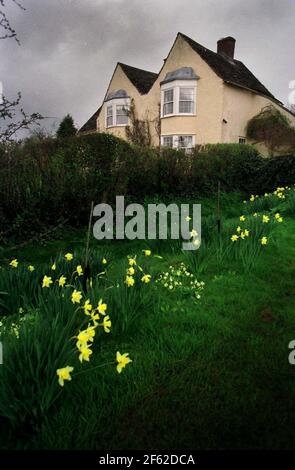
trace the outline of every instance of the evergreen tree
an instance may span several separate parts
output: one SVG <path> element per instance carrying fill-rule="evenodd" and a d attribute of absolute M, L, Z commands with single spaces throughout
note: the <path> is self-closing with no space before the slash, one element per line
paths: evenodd
<path fill-rule="evenodd" d="M 63 119 L 60 124 L 56 134 L 58 138 L 65 138 L 70 137 L 76 135 L 77 130 L 74 124 L 74 123 L 73 119 L 71 115 L 67 114 Z"/>

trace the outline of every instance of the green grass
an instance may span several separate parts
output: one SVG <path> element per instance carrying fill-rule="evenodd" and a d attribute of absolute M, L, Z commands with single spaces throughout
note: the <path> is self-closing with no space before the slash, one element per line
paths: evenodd
<path fill-rule="evenodd" d="M 94 278 L 100 270 L 99 260 L 105 255 L 109 262 L 107 281 L 96 279 L 92 294 L 94 299 L 106 299 L 113 326 L 111 334 L 98 334 L 91 360 L 82 373 L 66 384 L 61 394 L 54 372 L 57 363 L 48 360 L 44 373 L 29 370 L 50 354 L 55 358 L 72 353 L 61 346 L 66 340 L 67 329 L 72 329 L 69 319 L 71 304 L 54 300 L 54 292 L 43 294 L 41 288 L 31 294 L 27 287 L 26 297 L 20 295 L 8 300 L 4 295 L 0 297 L 5 305 L 9 305 L 13 319 L 17 317 L 18 302 L 25 308 L 31 298 L 31 311 L 38 310 L 34 326 L 29 323 L 20 332 L 20 339 L 11 343 L 11 371 L 16 371 L 16 377 L 7 377 L 11 387 L 2 406 L 8 408 L 11 394 L 21 397 L 20 414 L 25 415 L 24 406 L 40 404 L 33 415 L 29 411 L 27 420 L 0 418 L 0 444 L 3 449 L 154 449 L 294 448 L 295 440 L 293 436 L 295 388 L 295 368 L 288 363 L 288 343 L 295 338 L 295 221 L 286 208 L 285 222 L 260 225 L 261 221 L 244 222 L 245 229 L 251 223 L 249 240 L 239 240 L 240 248 L 228 239 L 242 223 L 237 219 L 243 212 L 249 215 L 252 211 L 237 200 L 234 207 L 230 204 L 223 217 L 221 243 L 214 228 L 204 231 L 204 246 L 198 253 L 185 255 L 178 249 L 171 250 L 170 244 L 161 248 L 162 259 L 142 256 L 140 251 L 147 246 L 147 242 L 116 242 L 99 244 L 93 240 L 91 267 Z M 126 255 L 136 255 L 145 272 L 152 273 L 153 280 L 173 266 L 177 270 L 183 261 L 199 281 L 205 281 L 205 287 L 199 300 L 185 288 L 180 287 L 171 291 L 154 282 L 128 289 L 122 282 L 127 263 Z M 49 242 L 44 246 L 28 246 L 18 251 L 3 252 L 3 265 L 14 256 L 24 263 L 36 264 L 38 280 L 48 270 L 49 259 L 56 260 L 56 252 L 74 251 L 77 259 L 82 260 L 85 233 L 68 231 L 66 239 Z M 116 350 L 128 352 L 133 361 L 119 376 L 113 363 Z M 3 281 L 4 272 L 0 272 L 0 291 L 7 291 L 12 284 L 17 291 L 22 291 L 14 282 Z M 50 314 L 64 326 L 63 334 L 59 335 L 50 319 Z M 38 343 L 42 351 L 41 358 L 32 356 L 29 349 Z M 206 218 L 211 216 L 216 201 L 206 202 Z M 262 234 L 267 234 L 270 243 L 264 247 L 258 244 Z M 17 344 L 21 345 L 17 364 L 12 362 Z M 21 388 L 22 378 L 26 385 L 21 392 L 15 391 L 13 387 Z M 68 268 L 58 257 L 56 262 L 64 270 Z M 30 388 L 33 376 L 39 395 L 35 396 L 36 388 Z M 272 208 L 261 203 L 262 213 Z M 285 201 L 278 201 L 283 213 Z M 45 324 L 48 335 L 42 340 Z M 50 373 L 57 386 L 51 385 Z M 42 393 L 49 387 L 48 395 Z M 3 384 L 0 393 L 3 398 Z M 33 337 L 30 344 L 30 331 Z"/>

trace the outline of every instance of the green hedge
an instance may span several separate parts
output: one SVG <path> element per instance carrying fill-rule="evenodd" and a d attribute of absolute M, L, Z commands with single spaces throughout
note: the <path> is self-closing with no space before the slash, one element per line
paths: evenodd
<path fill-rule="evenodd" d="M 45 226 L 57 224 L 59 220 L 66 219 L 73 225 L 85 224 L 88 216 L 91 201 L 98 203 L 102 201 L 112 202 L 116 195 L 127 195 L 140 201 L 147 196 L 166 196 L 209 195 L 216 191 L 219 180 L 223 191 L 240 191 L 248 194 L 268 192 L 278 185 L 293 184 L 295 180 L 295 157 L 291 156 L 263 159 L 252 146 L 235 144 L 221 144 L 198 147 L 189 155 L 170 149 L 142 148 L 130 145 L 126 142 L 108 134 L 94 134 L 59 140 L 51 138 L 38 141 L 29 139 L 23 143 L 0 146 L 0 219 L 2 232 L 9 233 L 25 230 L 35 232 Z"/>

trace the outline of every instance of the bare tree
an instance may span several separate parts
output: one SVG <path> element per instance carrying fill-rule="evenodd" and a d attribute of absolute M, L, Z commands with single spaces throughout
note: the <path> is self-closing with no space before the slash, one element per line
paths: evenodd
<path fill-rule="evenodd" d="M 2 31 L 1 36 L 0 34 L 0 39 L 3 39 L 14 38 L 19 45 L 21 43 L 20 42 L 17 36 L 17 34 L 13 27 L 12 27 L 10 22 L 5 12 L 5 8 L 7 4 L 7 0 L 0 0 L 0 28 Z M 10 0 L 10 1 L 23 10 L 25 10 L 25 8 L 16 0 Z"/>
<path fill-rule="evenodd" d="M 45 119 L 38 113 L 27 114 L 20 105 L 21 99 L 21 93 L 19 92 L 16 98 L 11 101 L 1 94 L 2 85 L 0 88 L 0 142 L 8 142 L 16 139 L 18 132 L 24 130 L 28 130 L 33 125 L 39 125 L 39 120 Z M 7 6 L 7 0 L 0 0 L 0 39 L 4 40 L 5 39 L 14 38 L 19 45 L 21 45 L 16 32 L 13 28 L 6 14 L 5 9 Z M 16 0 L 9 0 L 24 11 L 26 9 Z"/>

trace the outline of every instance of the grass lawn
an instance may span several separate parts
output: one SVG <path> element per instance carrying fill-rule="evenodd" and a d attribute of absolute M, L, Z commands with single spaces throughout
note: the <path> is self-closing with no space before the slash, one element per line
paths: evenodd
<path fill-rule="evenodd" d="M 285 199 L 275 195 L 260 198 L 245 204 L 235 195 L 224 197 L 222 235 L 218 240 L 212 217 L 216 201 L 204 200 L 204 222 L 201 248 L 196 253 L 184 254 L 176 241 L 158 242 L 91 242 L 91 270 L 93 282 L 78 304 L 73 305 L 70 296 L 74 288 L 83 292 L 80 276 L 72 274 L 83 261 L 85 232 L 70 230 L 59 240 L 48 241 L 43 245 L 30 245 L 14 250 L 3 249 L 0 276 L 2 331 L 4 362 L 0 367 L 0 449 L 157 449 L 295 448 L 294 433 L 295 367 L 288 363 L 289 342 L 295 338 L 295 215 L 293 202 L 295 192 L 290 190 Z M 78 331 L 85 318 L 83 310 L 79 308 L 88 297 L 95 306 L 101 297 L 107 304 L 107 311 L 112 321 L 110 334 L 98 325 L 89 362 L 79 362 L 72 331 Z M 71 287 L 40 287 L 45 274 L 54 280 L 64 273 Z M 59 387 L 56 372 L 58 365 L 62 367 L 73 364 L 72 380 Z M 127 256 L 136 256 L 135 286 L 127 287 L 124 281 L 129 264 Z M 129 354 L 132 361 L 119 375 L 116 369 L 116 351 Z M 140 280 L 143 274 L 151 274 L 151 282 L 146 284 Z M 65 252 L 74 253 L 74 259 L 68 262 L 63 259 Z M 9 267 L 9 261 L 16 257 L 19 263 L 17 268 Z M 249 228 L 250 234 L 243 239 L 239 234 Z M 34 265 L 36 271 L 28 273 L 28 264 Z M 278 222 L 275 215 L 279 211 L 284 221 Z M 143 249 L 151 249 L 151 256 L 144 256 Z M 235 232 L 240 238 L 236 241 L 230 241 Z M 263 236 L 267 237 L 266 245 L 260 244 Z M 263 215 L 269 216 L 269 221 L 263 223 Z M 245 221 L 239 221 L 240 214 L 245 214 Z M 52 271 L 51 266 L 55 261 L 57 270 Z M 101 264 L 104 257 L 108 264 Z"/>

